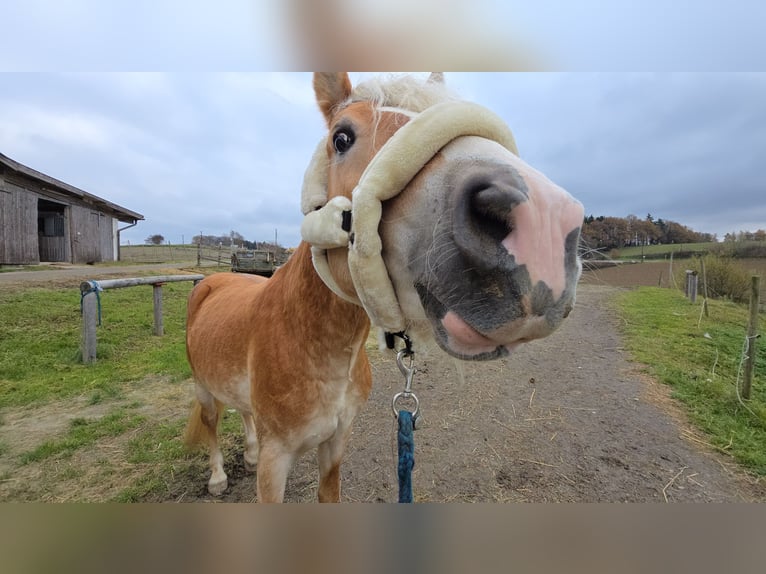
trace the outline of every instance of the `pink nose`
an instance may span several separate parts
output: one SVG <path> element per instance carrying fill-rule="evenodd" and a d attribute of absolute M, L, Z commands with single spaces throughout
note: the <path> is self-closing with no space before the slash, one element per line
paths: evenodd
<path fill-rule="evenodd" d="M 514 165 L 466 174 L 462 182 L 460 196 L 456 203 L 454 236 L 456 243 L 464 255 L 482 271 L 492 271 L 499 260 L 498 250 L 504 250 L 513 257 L 517 266 L 526 266 L 531 288 L 541 282 L 550 289 L 554 300 L 560 297 L 571 280 L 571 270 L 566 269 L 566 262 L 574 259 L 576 254 L 567 252 L 577 247 L 568 238 L 581 226 L 584 214 L 583 206 L 566 192 L 519 159 L 514 157 Z"/>

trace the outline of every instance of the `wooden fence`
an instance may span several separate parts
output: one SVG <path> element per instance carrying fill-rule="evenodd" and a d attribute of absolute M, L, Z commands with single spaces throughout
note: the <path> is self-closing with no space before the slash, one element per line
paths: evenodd
<path fill-rule="evenodd" d="M 82 305 L 82 325 L 81 348 L 82 361 L 87 364 L 95 362 L 97 354 L 97 326 L 100 322 L 101 313 L 100 292 L 109 289 L 130 287 L 140 285 L 152 285 L 153 293 L 154 336 L 162 336 L 164 332 L 162 313 L 162 285 L 169 282 L 188 281 L 194 281 L 195 286 L 205 276 L 200 274 L 191 274 L 189 275 L 177 275 L 116 279 L 97 281 L 93 280 L 81 282 L 80 288 Z"/>
<path fill-rule="evenodd" d="M 168 245 L 140 245 L 130 246 L 122 245 L 120 249 L 120 257 L 122 261 L 141 263 L 188 263 L 192 265 L 202 265 L 204 261 L 206 265 L 230 266 L 231 260 L 231 248 L 226 246 Z"/>

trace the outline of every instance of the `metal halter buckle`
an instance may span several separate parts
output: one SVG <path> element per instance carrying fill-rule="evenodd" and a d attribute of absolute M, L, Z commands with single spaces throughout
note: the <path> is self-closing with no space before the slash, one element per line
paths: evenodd
<path fill-rule="evenodd" d="M 413 422 L 416 421 L 419 411 L 419 401 L 416 395 L 411 390 L 412 381 L 416 370 L 414 366 L 414 354 L 411 349 L 404 348 L 397 353 L 397 365 L 400 371 L 405 378 L 405 385 L 404 390 L 394 395 L 392 401 L 392 408 L 395 418 L 398 418 L 399 409 L 397 407 L 397 403 L 401 400 L 414 402 L 414 410 L 411 411 L 412 413 Z M 409 364 L 405 366 L 404 361 L 405 356 L 409 358 Z"/>

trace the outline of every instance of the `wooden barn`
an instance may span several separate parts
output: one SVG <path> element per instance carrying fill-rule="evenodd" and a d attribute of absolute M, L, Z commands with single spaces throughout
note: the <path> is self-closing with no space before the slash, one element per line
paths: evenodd
<path fill-rule="evenodd" d="M 88 263 L 117 260 L 119 256 L 119 231 L 136 224 L 143 216 L 30 168 L 0 154 L 0 264 L 36 264 L 42 262 Z M 120 228 L 120 223 L 129 224 Z"/>

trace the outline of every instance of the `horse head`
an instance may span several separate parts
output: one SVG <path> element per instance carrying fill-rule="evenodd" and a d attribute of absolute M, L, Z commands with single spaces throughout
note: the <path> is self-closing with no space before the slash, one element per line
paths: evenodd
<path fill-rule="evenodd" d="M 551 334 L 571 311 L 581 267 L 577 251 L 584 209 L 576 199 L 519 158 L 511 132 L 500 118 L 483 107 L 455 99 L 444 87 L 439 74 L 424 82 L 408 77 L 388 81 L 374 80 L 353 87 L 346 73 L 315 74 L 313 89 L 329 129 L 305 173 L 302 207 L 306 215 L 302 229 L 304 239 L 311 243 L 315 267 L 327 285 L 341 297 L 363 306 L 374 324 L 391 332 L 405 331 L 417 339 L 429 333 L 448 354 L 462 359 L 481 360 L 505 356 L 515 345 Z"/>

